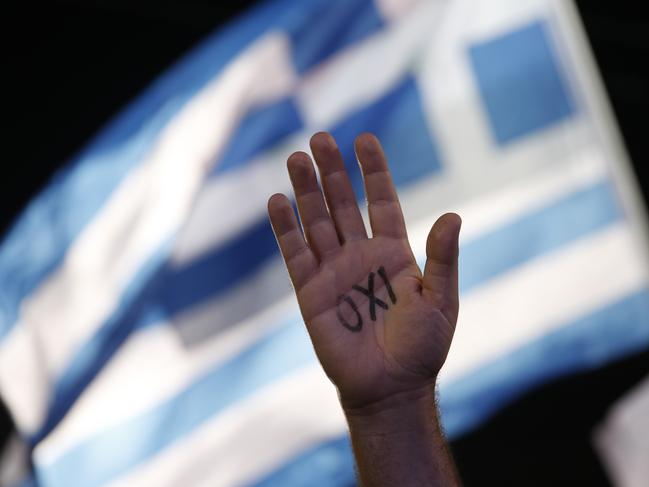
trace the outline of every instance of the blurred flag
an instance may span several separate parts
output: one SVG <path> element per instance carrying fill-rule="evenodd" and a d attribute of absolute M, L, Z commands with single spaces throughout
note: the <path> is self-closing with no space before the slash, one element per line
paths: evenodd
<path fill-rule="evenodd" d="M 441 380 L 441 406 L 447 431 L 451 438 L 469 430 L 526 390 L 561 374 L 592 368 L 649 345 L 649 303 L 646 222 L 636 188 L 607 109 L 571 2 L 545 0 L 274 0 L 265 2 L 206 41 L 163 76 L 80 154 L 25 211 L 0 246 L 0 391 L 28 448 L 34 482 L 43 486 L 135 486 L 346 485 L 354 483 L 353 462 L 335 391 L 315 360 L 265 213 L 267 196 L 276 191 L 290 192 L 284 162 L 290 151 L 306 148 L 313 131 L 329 129 L 340 143 L 359 199 L 363 196 L 352 149 L 352 139 L 362 131 L 374 131 L 383 142 L 400 192 L 415 253 L 423 259 L 425 234 L 436 217 L 448 208 L 462 213 L 464 221 L 461 255 L 461 314 L 456 337 Z"/>

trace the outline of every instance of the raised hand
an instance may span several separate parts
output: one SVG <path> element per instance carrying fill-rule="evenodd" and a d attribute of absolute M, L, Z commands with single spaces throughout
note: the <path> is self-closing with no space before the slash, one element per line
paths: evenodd
<path fill-rule="evenodd" d="M 303 317 L 318 357 L 325 371 L 338 389 L 344 410 L 362 409 L 392 397 L 433 387 L 438 373 L 447 355 L 458 315 L 457 263 L 460 220 L 456 214 L 445 214 L 433 226 L 428 237 L 426 266 L 422 276 L 409 245 L 401 209 L 384 154 L 377 139 L 368 133 L 356 138 L 355 148 L 364 179 L 372 236 L 368 237 L 341 155 L 332 137 L 325 132 L 312 136 L 310 143 L 324 191 L 320 190 L 312 160 L 306 153 L 296 152 L 288 158 L 288 168 L 303 229 L 299 225 L 288 198 L 281 194 L 272 195 L 268 203 L 269 216 L 292 281 Z"/>

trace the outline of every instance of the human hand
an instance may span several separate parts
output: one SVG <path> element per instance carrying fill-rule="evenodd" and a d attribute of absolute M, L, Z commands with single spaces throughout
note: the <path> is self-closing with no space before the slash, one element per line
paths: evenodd
<path fill-rule="evenodd" d="M 372 236 L 368 238 L 341 155 L 332 137 L 324 132 L 311 137 L 310 146 L 320 173 L 324 193 L 320 190 L 311 158 L 303 152 L 292 153 L 287 163 L 304 232 L 300 228 L 288 198 L 281 194 L 274 194 L 268 201 L 269 216 L 294 287 L 302 315 L 317 355 L 326 373 L 338 389 L 342 404 L 346 411 L 365 408 L 402 394 L 432 389 L 449 350 L 458 314 L 458 290 L 457 273 L 458 239 L 461 219 L 451 212 L 439 218 L 430 231 L 426 245 L 427 259 L 423 276 L 417 265 L 408 241 L 402 212 L 381 146 L 373 135 L 363 134 L 356 139 L 355 148 L 364 179 Z"/>

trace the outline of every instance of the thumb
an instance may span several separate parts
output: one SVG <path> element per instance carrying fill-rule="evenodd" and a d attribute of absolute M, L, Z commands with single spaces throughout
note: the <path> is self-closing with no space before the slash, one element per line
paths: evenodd
<path fill-rule="evenodd" d="M 424 271 L 422 293 L 431 300 L 438 309 L 443 313 L 450 323 L 454 325 L 457 319 L 459 307 L 458 288 L 458 269 L 459 233 L 462 222 L 460 217 L 453 213 L 448 213 L 441 216 L 432 227 L 427 238 L 426 251 L 427 258 Z"/>

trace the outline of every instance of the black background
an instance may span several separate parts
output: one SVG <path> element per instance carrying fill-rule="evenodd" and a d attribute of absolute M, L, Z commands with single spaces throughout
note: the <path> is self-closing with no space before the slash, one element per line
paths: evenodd
<path fill-rule="evenodd" d="M 4 106 L 5 131 L 0 208 L 0 234 L 4 233 L 28 201 L 77 150 L 128 102 L 137 96 L 163 70 L 214 29 L 255 1 L 221 2 L 166 0 L 107 0 L 97 1 L 79 0 L 36 2 L 5 1 L 3 20 L 5 25 L 4 78 L 9 81 Z M 563 379 L 524 396 L 476 431 L 451 445 L 466 485 L 609 485 L 590 444 L 590 430 L 602 417 L 610 404 L 649 371 L 649 352 L 645 352 L 600 370 Z M 646 198 L 649 192 L 647 116 L 649 112 L 649 22 L 639 2 L 600 2 L 581 0 L 577 3 L 623 136 Z M 0 443 L 12 428 L 8 415 L 0 409 Z"/>

